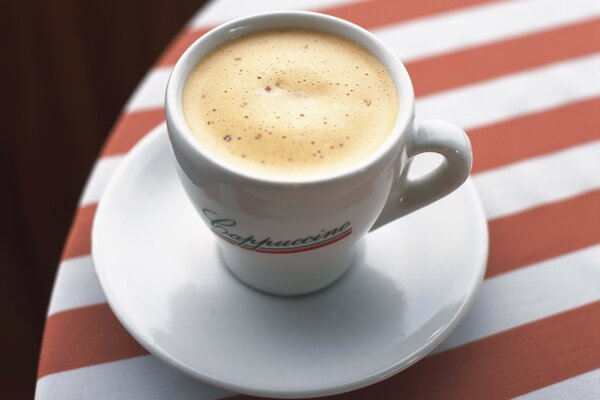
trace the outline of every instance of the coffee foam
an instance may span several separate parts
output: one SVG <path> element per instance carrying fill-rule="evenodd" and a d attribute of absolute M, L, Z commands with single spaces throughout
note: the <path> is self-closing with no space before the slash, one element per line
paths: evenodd
<path fill-rule="evenodd" d="M 186 121 L 194 136 L 202 146 L 222 160 L 249 171 L 276 177 L 312 177 L 349 167 L 366 158 L 382 145 L 392 129 L 398 110 L 398 99 L 394 85 L 382 64 L 368 52 L 352 42 L 329 34 L 299 29 L 263 31 L 246 35 L 228 42 L 210 53 L 195 66 L 186 83 L 183 94 L 183 109 Z"/>

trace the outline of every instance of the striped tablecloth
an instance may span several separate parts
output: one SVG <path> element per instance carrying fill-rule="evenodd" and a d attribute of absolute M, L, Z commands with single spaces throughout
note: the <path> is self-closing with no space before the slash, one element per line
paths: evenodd
<path fill-rule="evenodd" d="M 121 326 L 110 310 L 96 276 L 90 255 L 90 230 L 99 197 L 110 176 L 132 146 L 163 119 L 163 94 L 170 70 L 181 52 L 195 39 L 220 22 L 255 12 L 285 8 L 315 10 L 341 17 L 370 29 L 394 50 L 405 63 L 413 79 L 417 100 L 417 118 L 443 118 L 463 126 L 472 140 L 475 158 L 473 179 L 481 195 L 488 218 L 491 244 L 486 278 L 473 307 L 464 320 L 436 352 L 409 369 L 375 385 L 334 398 L 481 399 L 522 397 L 529 399 L 598 399 L 600 395 L 600 1 L 529 0 L 511 1 L 455 0 L 410 1 L 380 0 L 365 1 L 331 0 L 252 1 L 216 0 L 198 13 L 153 67 L 132 96 L 116 124 L 87 183 L 63 252 L 48 312 L 41 352 L 36 399 L 218 399 L 237 395 L 188 378 L 147 353 Z"/>

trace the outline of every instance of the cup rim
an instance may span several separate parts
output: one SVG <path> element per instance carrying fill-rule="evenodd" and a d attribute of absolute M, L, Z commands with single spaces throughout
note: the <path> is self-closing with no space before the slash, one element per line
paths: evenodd
<path fill-rule="evenodd" d="M 170 135 L 177 135 L 196 155 L 209 162 L 215 167 L 249 181 L 270 185 L 290 185 L 299 186 L 324 183 L 351 178 L 365 172 L 395 150 L 396 146 L 407 130 L 414 116 L 415 99 L 412 83 L 405 66 L 389 47 L 369 31 L 349 21 L 336 17 L 312 11 L 276 11 L 248 15 L 219 25 L 197 39 L 185 50 L 176 63 L 168 79 L 165 95 L 165 111 Z M 205 50 L 206 54 L 231 39 L 227 34 L 243 28 L 247 28 L 278 17 L 292 16 L 306 20 L 311 19 L 319 19 L 325 23 L 334 23 L 346 30 L 354 30 L 366 38 L 370 45 L 377 47 L 384 57 L 380 58 L 375 55 L 373 49 L 363 47 L 381 62 L 392 79 L 399 99 L 396 119 L 390 133 L 382 144 L 374 152 L 354 165 L 315 176 L 281 177 L 251 172 L 235 166 L 212 154 L 194 138 L 183 114 L 182 100 L 183 86 L 178 83 L 186 81 L 192 68 L 185 74 L 189 59 L 202 49 L 206 41 L 223 34 L 223 39 L 216 40 L 216 44 Z M 349 40 L 353 40 L 342 32 L 333 34 Z M 267 27 L 253 30 L 251 32 L 276 28 Z M 300 24 L 289 28 L 304 28 Z"/>

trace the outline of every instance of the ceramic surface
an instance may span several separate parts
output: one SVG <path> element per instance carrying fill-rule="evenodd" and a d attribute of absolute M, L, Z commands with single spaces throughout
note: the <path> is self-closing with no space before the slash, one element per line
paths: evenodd
<path fill-rule="evenodd" d="M 242 393 L 279 397 L 310 397 L 344 392 L 374 383 L 408 367 L 427 354 L 446 337 L 464 315 L 474 298 L 483 277 L 487 255 L 487 226 L 477 193 L 470 179 L 452 195 L 366 235 L 354 263 L 344 276 L 328 288 L 310 295 L 287 297 L 272 296 L 252 289 L 239 281 L 225 268 L 217 251 L 217 237 L 204 225 L 186 196 L 177 177 L 165 126 L 161 125 L 139 143 L 125 159 L 106 189 L 97 211 L 92 234 L 93 256 L 98 276 L 113 311 L 129 332 L 150 352 L 182 371 L 209 383 Z M 417 172 L 430 166 L 422 165 L 411 169 Z"/>
<path fill-rule="evenodd" d="M 323 14 L 303 11 L 284 11 L 251 15 L 219 25 L 194 42 L 181 56 L 170 75 L 165 96 L 165 113 L 170 140 L 177 162 L 177 170 L 185 191 L 201 217 L 197 221 L 208 224 L 219 237 L 224 262 L 236 276 L 249 285 L 270 293 L 295 295 L 308 293 L 325 287 L 341 276 L 349 266 L 359 242 L 367 232 L 414 211 L 452 192 L 466 180 L 471 170 L 472 155 L 470 142 L 463 130 L 447 122 L 434 120 L 414 121 L 414 90 L 407 71 L 394 52 L 370 32 L 345 20 Z M 221 44 L 245 33 L 285 27 L 314 29 L 346 38 L 361 46 L 381 61 L 395 85 L 399 100 L 399 106 L 396 121 L 384 143 L 366 158 L 346 168 L 313 177 L 277 177 L 255 173 L 220 160 L 207 150 L 191 135 L 183 114 L 182 95 L 184 85 L 190 72 L 200 59 Z M 424 152 L 441 154 L 446 160 L 436 170 L 418 180 L 406 179 L 412 159 Z"/>

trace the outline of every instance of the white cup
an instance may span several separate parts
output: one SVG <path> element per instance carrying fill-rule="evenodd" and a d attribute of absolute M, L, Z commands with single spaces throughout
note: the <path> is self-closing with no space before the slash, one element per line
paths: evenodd
<path fill-rule="evenodd" d="M 463 130 L 447 122 L 432 120 L 414 122 L 414 95 L 411 81 L 405 68 L 392 51 L 371 33 L 345 20 L 317 13 L 291 11 L 260 14 L 238 19 L 218 26 L 193 43 L 179 59 L 169 79 L 165 102 L 167 126 L 179 177 L 188 196 L 203 221 L 217 236 L 221 254 L 226 265 L 240 280 L 253 287 L 269 293 L 287 295 L 308 293 L 325 287 L 340 277 L 351 264 L 357 243 L 368 232 L 426 205 L 452 192 L 466 180 L 470 172 L 472 161 L 470 142 Z M 250 32 L 279 28 L 300 28 L 317 30 L 349 39 L 367 50 L 384 65 L 395 84 L 399 100 L 398 116 L 391 133 L 377 150 L 358 164 L 314 178 L 270 178 L 256 175 L 220 159 L 199 144 L 190 132 L 183 115 L 182 94 L 185 83 L 194 66 L 209 52 L 225 42 Z M 423 152 L 440 153 L 444 159 L 438 167 L 419 179 L 408 179 L 407 175 L 412 158 Z M 199 242 L 197 246 L 208 246 L 213 244 Z"/>

